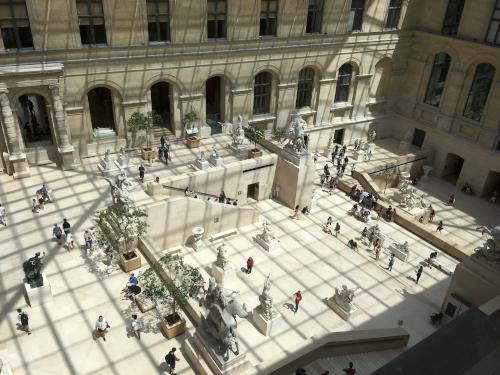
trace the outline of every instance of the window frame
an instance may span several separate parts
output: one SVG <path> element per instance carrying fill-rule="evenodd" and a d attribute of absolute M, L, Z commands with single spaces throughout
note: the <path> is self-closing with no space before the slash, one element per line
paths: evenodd
<path fill-rule="evenodd" d="M 79 29 L 80 33 L 81 45 L 91 48 L 99 47 L 108 45 L 108 39 L 106 25 L 106 21 L 104 11 L 103 0 L 76 0 L 76 4 L 78 21 Z M 88 26 L 79 22 L 83 19 L 89 19 L 89 28 L 91 41 L 88 43 L 83 42 L 81 26 Z M 96 43 L 96 26 L 99 26 L 101 24 L 96 24 L 94 21 L 102 18 L 102 25 L 104 29 L 104 42 Z M 102 16 L 92 14 L 92 4 L 99 4 L 101 8 L 102 12 Z M 87 14 L 81 15 L 78 10 L 78 4 L 86 4 Z"/>
<path fill-rule="evenodd" d="M 324 0 L 308 0 L 308 4 L 306 22 L 305 34 L 309 35 L 316 34 L 321 34 L 322 31 L 324 11 Z M 312 5 L 311 2 L 314 2 L 315 9 L 311 9 Z M 311 19 L 311 23 L 309 22 Z"/>
<path fill-rule="evenodd" d="M 273 37 L 277 37 L 278 22 L 279 0 L 261 0 L 261 4 L 259 24 L 259 36 L 265 38 Z M 276 2 L 276 10 L 274 11 L 270 10 L 270 5 L 272 2 Z M 265 25 L 264 28 L 264 32 L 262 32 L 262 26 L 263 20 Z M 273 26 L 270 20 L 274 20 L 274 30 L 272 30 Z M 264 4 L 267 4 L 264 10 Z M 274 15 L 274 18 L 271 17 Z"/>
<path fill-rule="evenodd" d="M 388 7 L 386 20 L 385 25 L 385 30 L 398 30 L 399 28 L 400 21 L 403 1 L 401 0 L 390 0 Z M 395 26 L 393 25 L 389 25 L 389 21 L 390 22 L 395 20 Z M 392 16 L 391 18 L 391 14 L 395 14 L 398 16 Z"/>
<path fill-rule="evenodd" d="M 424 97 L 424 103 L 435 107 L 440 107 L 441 101 L 446 85 L 450 68 L 452 61 L 451 57 L 448 53 L 444 52 L 439 52 L 434 55 L 432 67 Z M 433 98 L 436 98 L 436 92 L 441 89 L 438 102 L 434 102 Z M 447 64 L 444 80 L 441 80 L 440 77 L 442 76 L 444 67 Z M 443 55 L 444 60 L 442 62 L 437 60 Z M 440 89 L 439 84 L 443 84 Z"/>
<path fill-rule="evenodd" d="M 297 84 L 297 93 L 295 106 L 297 110 L 298 109 L 306 107 L 312 108 L 312 100 L 314 88 L 316 74 L 315 70 L 311 67 L 305 67 L 299 71 L 299 78 Z"/>
<path fill-rule="evenodd" d="M 171 24 L 170 17 L 170 0 L 146 0 L 146 6 L 148 29 L 148 43 L 152 44 L 165 43 L 171 42 L 171 32 L 170 28 Z M 151 34 L 149 31 L 150 24 L 154 23 L 156 30 L 156 35 L 158 36 L 157 40 L 151 40 Z M 161 39 L 161 24 L 166 22 L 166 40 Z M 159 7 L 161 3 L 166 3 L 167 9 L 167 13 L 160 13 Z M 155 13 L 150 15 L 149 10 L 149 4 L 154 4 L 155 8 Z M 161 21 L 161 18 L 165 17 L 166 15 L 167 21 Z M 155 19 L 153 23 L 149 21 L 150 17 Z"/>
<path fill-rule="evenodd" d="M 34 48 L 33 35 L 31 29 L 30 19 L 27 6 L 25 0 L 2 0 L 2 5 L 9 7 L 9 17 L 4 17 L 0 18 L 0 32 L 4 49 L 7 51 L 12 51 L 33 50 Z M 16 16 L 16 13 L 14 9 L 17 6 L 24 6 L 26 17 L 22 17 Z M 12 35 L 15 47 L 7 46 L 6 40 L 8 37 L 6 31 L 4 37 L 4 30 L 8 30 Z M 28 36 L 28 33 L 21 39 L 20 30 L 28 31 L 29 33 L 29 39 L 24 40 L 24 37 Z M 12 23 L 12 27 L 6 27 L 1 24 Z M 26 22 L 28 26 L 20 26 L 17 24 Z M 26 40 L 28 45 L 22 45 Z"/>
<path fill-rule="evenodd" d="M 207 40 L 227 40 L 227 23 L 228 1 L 226 0 L 207 0 Z M 209 36 L 209 29 L 210 31 L 209 25 L 210 21 L 215 23 L 216 36 Z M 223 20 L 219 19 L 222 13 L 219 13 L 219 8 L 218 4 L 222 4 L 220 3 L 224 3 L 224 7 Z M 219 21 L 223 21 L 223 36 L 219 35 L 218 31 L 219 25 Z M 215 12 L 209 12 L 209 3 L 215 3 Z M 212 15 L 216 18 L 210 19 L 210 15 Z"/>
<path fill-rule="evenodd" d="M 452 37 L 456 37 L 460 24 L 465 4 L 465 0 L 449 0 L 443 20 L 441 30 L 441 34 Z M 449 17 L 449 13 L 451 10 L 452 5 L 462 6 L 458 8 L 460 14 L 456 23 L 446 23 Z"/>
<path fill-rule="evenodd" d="M 337 78 L 336 88 L 335 92 L 334 103 L 349 103 L 350 90 L 352 82 L 353 75 L 354 69 L 353 65 L 350 63 L 345 63 L 338 69 Z M 350 68 L 350 73 L 342 73 L 341 70 L 348 65 Z M 349 77 L 348 82 L 344 83 L 347 77 Z M 342 98 L 340 96 L 342 92 Z M 339 100 L 344 99 L 346 100 Z"/>
<path fill-rule="evenodd" d="M 493 84 L 495 80 L 496 73 L 496 69 L 494 65 L 485 62 L 477 64 L 470 85 L 462 114 L 462 116 L 473 121 L 480 122 L 483 116 Z M 487 86 L 475 88 L 476 85 L 481 85 L 480 79 L 486 78 L 486 72 L 479 72 L 480 66 L 488 66 L 492 68 L 491 73 L 492 73 Z M 472 111 L 470 107 L 472 106 L 474 100 L 479 97 L 478 93 L 483 94 L 482 105 L 481 111 L 478 117 L 475 117 L 475 112 Z M 473 94 L 473 89 L 476 89 L 474 95 Z M 483 74 L 483 77 L 477 75 L 479 74 Z M 471 112 L 468 114 L 467 112 Z"/>
<path fill-rule="evenodd" d="M 491 16 L 489 25 L 488 30 L 485 37 L 485 42 L 494 45 L 500 45 L 500 0 L 496 0 Z M 492 30 L 494 21 L 495 22 L 497 23 L 496 27 L 495 38 L 493 38 L 493 41 L 488 40 L 488 38 Z M 498 15 L 496 17 L 495 15 L 498 11 Z"/>
<path fill-rule="evenodd" d="M 254 78 L 253 93 L 253 115 L 263 115 L 271 113 L 271 100 L 273 89 L 273 74 L 267 71 L 262 71 L 257 74 Z M 264 82 L 257 82 L 260 77 L 265 77 L 269 79 Z"/>
<path fill-rule="evenodd" d="M 363 32 L 363 21 L 366 3 L 365 0 L 351 0 L 351 5 L 349 13 L 348 26 L 348 32 L 351 33 Z M 356 28 L 354 28 L 357 20 L 359 21 L 359 26 Z M 363 4 L 362 6 L 358 6 L 358 2 Z M 354 14 L 352 18 L 352 25 L 351 22 L 351 14 Z M 356 7 L 353 6 L 356 5 Z"/>

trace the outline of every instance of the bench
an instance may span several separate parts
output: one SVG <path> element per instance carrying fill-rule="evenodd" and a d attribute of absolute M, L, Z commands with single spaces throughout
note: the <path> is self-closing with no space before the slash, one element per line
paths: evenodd
<path fill-rule="evenodd" d="M 166 249 L 162 251 L 161 252 L 162 255 L 172 255 L 180 253 L 183 251 L 183 246 L 177 246 L 172 248 Z"/>
<path fill-rule="evenodd" d="M 225 238 L 230 236 L 235 235 L 238 233 L 236 228 L 234 228 L 232 229 L 216 233 L 209 236 L 209 240 L 212 242 L 216 241 L 217 240 Z"/>
<path fill-rule="evenodd" d="M 448 275 L 452 275 L 453 273 L 449 268 L 445 266 L 440 263 L 434 258 L 426 261 L 436 268 Z"/>

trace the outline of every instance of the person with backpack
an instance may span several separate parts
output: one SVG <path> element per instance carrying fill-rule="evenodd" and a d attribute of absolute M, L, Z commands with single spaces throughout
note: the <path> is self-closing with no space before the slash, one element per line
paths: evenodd
<path fill-rule="evenodd" d="M 175 372 L 176 362 L 180 360 L 175 354 L 176 350 L 175 346 L 174 348 L 170 349 L 172 350 L 165 356 L 165 361 L 169 367 L 169 371 L 171 375 L 175 375 Z"/>
<path fill-rule="evenodd" d="M 55 223 L 53 230 L 53 237 L 57 239 L 58 244 L 61 244 L 62 235 L 62 231 L 61 227 L 60 227 L 56 224 Z"/>
<path fill-rule="evenodd" d="M 19 325 L 20 329 L 24 331 L 29 335 L 31 335 L 31 332 L 29 328 L 29 318 L 27 313 L 21 309 L 17 309 L 18 315 Z"/>
<path fill-rule="evenodd" d="M 71 232 L 70 231 L 71 226 L 69 222 L 64 217 L 63 222 L 63 223 L 62 227 L 65 235 L 66 235 Z"/>

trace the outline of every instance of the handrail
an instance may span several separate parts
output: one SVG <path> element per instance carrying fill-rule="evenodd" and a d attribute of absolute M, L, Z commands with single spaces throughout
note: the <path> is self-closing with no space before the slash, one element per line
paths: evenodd
<path fill-rule="evenodd" d="M 197 191 L 193 191 L 194 194 L 198 195 L 202 195 L 207 197 L 216 198 L 218 199 L 219 197 L 215 195 L 210 194 Z M 171 186 L 163 185 L 161 186 L 166 189 L 170 189 L 178 191 L 182 191 L 184 194 L 185 189 Z M 226 199 L 229 199 L 233 201 L 236 200 L 236 199 L 226 196 Z M 193 198 L 195 197 L 190 197 Z"/>

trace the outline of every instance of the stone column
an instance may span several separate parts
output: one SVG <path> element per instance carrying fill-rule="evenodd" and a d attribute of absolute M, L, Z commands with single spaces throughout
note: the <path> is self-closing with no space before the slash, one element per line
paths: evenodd
<path fill-rule="evenodd" d="M 61 100 L 59 84 L 49 86 L 52 96 L 54 116 L 55 121 L 54 121 L 56 137 L 58 141 L 58 151 L 61 158 L 62 168 L 65 170 L 70 170 L 75 168 L 78 163 L 75 162 L 74 149 L 73 145 L 70 142 L 69 131 L 65 122 L 65 116 L 62 99 Z"/>
<path fill-rule="evenodd" d="M 297 89 L 297 82 L 292 82 L 288 83 L 283 83 L 278 85 L 278 95 L 277 112 L 276 127 L 280 128 L 287 127 L 291 120 L 291 113 L 295 111 L 295 97 Z"/>
<path fill-rule="evenodd" d="M 29 168 L 25 154 L 20 141 L 19 132 L 16 126 L 9 100 L 7 95 L 7 91 L 2 91 L 0 94 L 0 101 L 1 113 L 8 145 L 10 168 L 8 169 L 12 170 L 14 178 L 28 177 L 30 175 Z"/>

